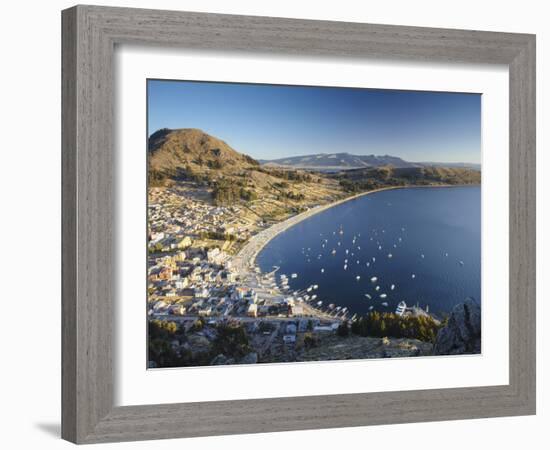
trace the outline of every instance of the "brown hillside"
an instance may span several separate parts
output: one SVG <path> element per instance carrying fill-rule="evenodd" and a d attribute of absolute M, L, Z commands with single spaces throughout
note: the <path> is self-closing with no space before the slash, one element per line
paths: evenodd
<path fill-rule="evenodd" d="M 195 173 L 203 173 L 212 170 L 221 170 L 225 172 L 232 172 L 259 165 L 256 161 L 250 157 L 236 151 L 225 142 L 198 129 L 160 129 L 149 138 L 148 146 L 149 152 L 149 169 L 154 174 L 170 178 L 177 178 L 187 171 Z"/>

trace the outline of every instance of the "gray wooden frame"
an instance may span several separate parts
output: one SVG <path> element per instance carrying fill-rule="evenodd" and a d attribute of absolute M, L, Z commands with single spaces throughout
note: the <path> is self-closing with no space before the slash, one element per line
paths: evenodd
<path fill-rule="evenodd" d="M 62 12 L 62 208 L 62 438 L 78 443 L 86 443 L 357 426 L 365 425 L 535 414 L 535 39 L 533 35 L 319 21 L 87 6 L 76 6 Z M 115 268 L 113 259 L 114 221 L 113 165 L 116 151 L 113 142 L 113 55 L 115 44 L 149 44 L 167 47 L 357 58 L 373 57 L 399 59 L 497 64 L 509 66 L 510 96 L 510 343 L 510 384 L 500 386 L 232 401 L 114 407 L 112 355 Z"/>

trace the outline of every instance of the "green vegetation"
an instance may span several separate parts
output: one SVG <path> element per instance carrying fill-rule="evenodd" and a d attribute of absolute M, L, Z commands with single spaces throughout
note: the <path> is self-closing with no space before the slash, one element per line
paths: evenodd
<path fill-rule="evenodd" d="M 255 200 L 258 198 L 256 192 L 253 190 L 244 188 L 241 183 L 236 183 L 232 180 L 227 178 L 222 178 L 212 183 L 213 189 L 212 194 L 214 201 L 217 205 L 232 205 L 242 200 L 246 202 L 250 202 Z"/>
<path fill-rule="evenodd" d="M 199 237 L 204 240 L 207 240 L 236 241 L 238 237 L 232 234 L 214 231 L 203 231 L 199 233 Z"/>
<path fill-rule="evenodd" d="M 385 187 L 413 185 L 437 185 L 444 184 L 453 185 L 480 184 L 481 180 L 481 173 L 475 170 L 460 168 L 428 167 L 402 168 L 380 167 L 376 168 L 352 170 L 340 173 L 334 176 L 338 181 L 343 190 L 350 193 L 354 193 L 372 190 Z"/>
<path fill-rule="evenodd" d="M 198 352 L 191 351 L 186 343 L 197 337 L 196 333 L 203 331 L 205 324 L 203 320 L 199 318 L 189 330 L 190 337 L 176 322 L 156 320 L 150 320 L 148 330 L 148 360 L 158 367 L 174 367 L 208 365 L 216 355 L 222 354 L 229 358 L 239 359 L 252 351 L 248 336 L 243 326 L 223 325 L 218 325 L 215 330 L 217 335 L 211 343 Z"/>
<path fill-rule="evenodd" d="M 337 331 L 337 335 L 341 337 L 348 337 L 350 333 L 348 321 L 346 320 L 345 320 L 338 326 Z"/>
<path fill-rule="evenodd" d="M 242 326 L 220 325 L 217 328 L 217 336 L 214 341 L 212 347 L 212 355 L 224 354 L 227 357 L 237 358 L 241 358 L 252 350 L 245 330 Z"/>
<path fill-rule="evenodd" d="M 441 325 L 429 316 L 400 316 L 393 313 L 388 313 L 372 312 L 352 323 L 351 329 L 352 333 L 362 336 L 404 338 L 418 339 L 427 342 L 434 342 Z"/>

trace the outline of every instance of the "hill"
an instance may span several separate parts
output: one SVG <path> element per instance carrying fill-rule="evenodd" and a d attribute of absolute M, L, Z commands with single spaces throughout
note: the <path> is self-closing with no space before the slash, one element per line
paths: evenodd
<path fill-rule="evenodd" d="M 408 162 L 398 157 L 387 155 L 355 155 L 343 152 L 330 154 L 324 153 L 307 155 L 269 160 L 264 160 L 260 161 L 264 166 L 275 167 L 290 167 L 310 170 L 327 171 L 332 171 L 354 169 L 359 168 L 378 167 L 390 165 L 397 168 L 419 167 L 417 163 Z"/>
<path fill-rule="evenodd" d="M 297 169 L 265 167 L 249 156 L 234 149 L 225 142 L 198 129 L 160 129 L 151 135 L 148 141 L 149 163 L 149 187 L 164 187 L 177 186 L 195 190 L 195 194 L 205 198 L 209 196 L 214 203 L 221 205 L 244 205 L 266 220 L 286 216 L 312 204 L 328 202 L 344 194 L 337 181 Z"/>
<path fill-rule="evenodd" d="M 389 166 L 384 167 L 349 170 L 340 172 L 331 176 L 339 181 L 342 188 L 348 192 L 357 192 L 389 186 L 395 186 L 416 185 L 420 186 L 437 185 L 456 185 L 481 184 L 481 172 L 477 170 L 458 167 L 440 167 L 432 166 L 428 167 L 396 168 Z"/>
<path fill-rule="evenodd" d="M 158 182 L 168 179 L 186 179 L 194 175 L 204 175 L 213 170 L 221 170 L 231 173 L 252 167 L 256 167 L 260 164 L 252 158 L 236 151 L 225 142 L 198 129 L 179 129 L 173 130 L 164 128 L 157 131 L 151 135 L 148 141 L 149 161 L 149 173 L 151 181 Z"/>

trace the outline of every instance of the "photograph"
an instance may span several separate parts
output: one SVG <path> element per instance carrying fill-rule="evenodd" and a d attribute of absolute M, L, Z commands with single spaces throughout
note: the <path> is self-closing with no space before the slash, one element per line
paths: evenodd
<path fill-rule="evenodd" d="M 481 354 L 481 94 L 356 88 L 249 84 L 148 79 L 147 84 L 147 195 L 148 199 L 147 276 L 148 368 L 242 364 L 306 362 L 423 356 Z"/>

